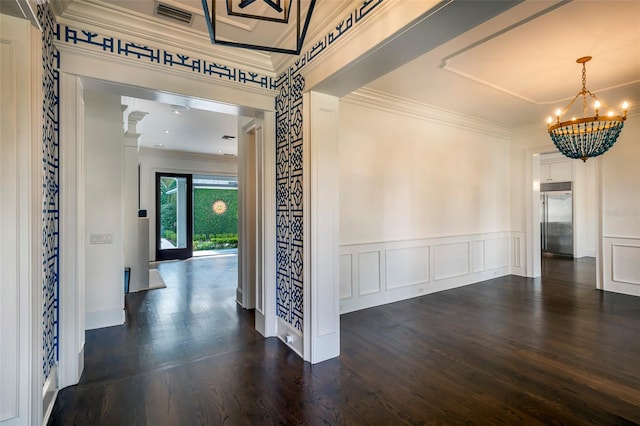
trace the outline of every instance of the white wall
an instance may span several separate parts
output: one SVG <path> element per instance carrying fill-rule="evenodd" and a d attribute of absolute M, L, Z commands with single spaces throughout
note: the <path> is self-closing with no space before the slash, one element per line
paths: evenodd
<path fill-rule="evenodd" d="M 124 280 L 122 200 L 123 134 L 120 96 L 99 92 L 84 90 L 85 108 L 85 189 L 86 239 L 85 243 L 86 263 L 86 308 L 85 325 L 87 329 L 110 326 L 124 323 Z"/>
<path fill-rule="evenodd" d="M 603 206 L 602 225 L 603 239 L 602 243 L 603 257 L 603 288 L 607 290 L 640 296 L 640 142 L 640 114 L 634 114 L 627 121 L 617 142 L 602 158 L 602 194 Z"/>
<path fill-rule="evenodd" d="M 573 187 L 574 205 L 575 236 L 574 241 L 576 242 L 575 246 L 574 257 L 578 258 L 587 256 L 590 257 L 595 257 L 596 253 L 596 161 L 590 161 L 584 162 L 580 161 L 574 161 L 574 174 L 575 178 Z"/>
<path fill-rule="evenodd" d="M 465 120 L 452 115 L 448 120 L 433 121 L 424 115 L 387 112 L 393 108 L 371 107 L 347 99 L 340 102 L 340 137 L 339 146 L 341 277 L 341 312 L 349 311 L 479 281 L 509 272 L 509 140 L 502 133 L 480 123 L 474 128 L 464 124 Z"/>
<path fill-rule="evenodd" d="M 212 155 L 143 148 L 139 152 L 140 174 L 140 209 L 146 209 L 149 220 L 149 260 L 155 260 L 155 248 L 156 240 L 155 225 L 155 178 L 156 172 L 164 172 L 232 176 L 238 175 L 237 157 Z"/>

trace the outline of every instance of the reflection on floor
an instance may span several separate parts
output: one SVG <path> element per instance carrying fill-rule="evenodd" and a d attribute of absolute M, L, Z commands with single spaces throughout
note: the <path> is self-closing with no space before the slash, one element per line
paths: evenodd
<path fill-rule="evenodd" d="M 246 344 L 247 340 L 262 338 L 253 328 L 253 312 L 241 309 L 235 302 L 237 282 L 237 256 L 223 256 L 174 261 L 159 262 L 155 264 L 167 288 L 126 294 L 126 325 L 86 332 L 86 362 L 82 382 L 86 383 L 130 376 L 142 372 L 180 364 L 231 350 Z"/>
<path fill-rule="evenodd" d="M 545 276 L 540 280 L 509 276 L 341 316 L 341 357 L 311 366 L 303 362 L 275 338 L 263 339 L 253 328 L 253 315 L 234 304 L 236 259 L 221 258 L 159 264 L 168 288 L 127 296 L 128 325 L 87 332 L 86 368 L 80 385 L 61 390 L 49 424 L 159 425 L 234 424 L 463 424 L 640 424 L 640 298 L 596 291 L 593 285 L 593 262 L 544 261 Z"/>
<path fill-rule="evenodd" d="M 564 281 L 573 284 L 580 284 L 592 288 L 596 288 L 596 267 L 595 258 L 591 257 L 586 257 L 575 259 L 563 257 L 553 257 L 541 256 L 541 273 L 543 278 L 548 278 L 557 281 Z"/>

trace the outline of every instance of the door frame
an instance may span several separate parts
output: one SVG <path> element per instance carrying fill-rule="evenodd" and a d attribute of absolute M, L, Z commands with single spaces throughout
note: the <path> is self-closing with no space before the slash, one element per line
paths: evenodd
<path fill-rule="evenodd" d="M 525 197 L 526 255 L 526 276 L 534 278 L 541 276 L 541 246 L 539 225 L 540 221 L 540 209 L 539 205 L 540 195 L 540 155 L 554 150 L 553 146 L 546 145 L 532 147 L 525 150 L 525 187 L 526 193 Z M 603 263 L 602 242 L 603 238 L 602 223 L 603 200 L 602 195 L 602 173 L 601 158 L 597 157 L 590 160 L 595 162 L 595 246 L 596 280 L 595 288 L 603 291 Z"/>
<path fill-rule="evenodd" d="M 161 172 L 157 171 L 155 175 L 155 213 L 156 219 L 155 223 L 156 245 L 155 249 L 156 255 L 156 260 L 160 261 L 164 260 L 187 259 L 193 256 L 193 174 L 166 172 Z M 187 235 L 186 248 L 161 249 L 161 217 L 160 194 L 160 178 L 165 177 L 186 178 L 186 217 L 187 215 L 186 231 Z"/>

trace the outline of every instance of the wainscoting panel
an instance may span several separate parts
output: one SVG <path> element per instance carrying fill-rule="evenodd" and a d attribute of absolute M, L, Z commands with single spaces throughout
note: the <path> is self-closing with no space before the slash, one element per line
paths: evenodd
<path fill-rule="evenodd" d="M 460 242 L 441 244 L 434 245 L 434 280 L 440 280 L 462 276 L 469 274 L 469 241 Z"/>
<path fill-rule="evenodd" d="M 472 241 L 472 272 L 475 273 L 482 272 L 485 268 L 485 241 Z"/>
<path fill-rule="evenodd" d="M 507 266 L 509 262 L 508 249 L 509 245 L 508 236 L 503 238 L 489 239 L 485 240 L 486 252 L 486 265 L 487 269 L 495 269 Z"/>
<path fill-rule="evenodd" d="M 428 282 L 429 280 L 429 246 L 420 246 L 418 247 L 391 249 L 386 250 L 386 289 L 393 289 Z"/>
<path fill-rule="evenodd" d="M 603 246 L 604 262 L 603 268 L 604 276 L 604 290 L 640 296 L 640 239 L 628 238 L 613 238 L 605 237 Z"/>
<path fill-rule="evenodd" d="M 632 284 L 640 285 L 640 247 L 621 245 L 612 245 L 612 257 L 613 265 L 612 269 L 613 275 L 612 279 L 615 281 L 624 282 Z"/>
<path fill-rule="evenodd" d="M 510 249 L 511 257 L 511 273 L 515 275 L 522 276 L 526 276 L 525 264 L 524 255 L 526 251 L 525 248 L 525 232 L 511 232 L 511 239 Z"/>
<path fill-rule="evenodd" d="M 370 252 L 363 252 L 359 253 L 359 259 L 358 263 L 359 267 L 358 272 L 358 295 L 362 296 L 380 292 L 381 288 L 380 257 L 380 251 L 372 251 Z"/>
<path fill-rule="evenodd" d="M 352 297 L 353 291 L 352 291 L 354 279 L 353 281 L 353 255 L 349 254 L 344 255 L 340 255 L 340 298 L 343 299 Z"/>
<path fill-rule="evenodd" d="M 342 244 L 340 250 L 340 312 L 345 313 L 445 290 L 509 274 L 510 270 L 509 240 L 510 233 L 477 234 L 427 239 L 406 240 L 358 244 Z"/>

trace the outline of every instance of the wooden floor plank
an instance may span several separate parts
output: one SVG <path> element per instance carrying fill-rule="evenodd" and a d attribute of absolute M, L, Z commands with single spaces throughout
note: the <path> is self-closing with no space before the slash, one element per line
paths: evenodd
<path fill-rule="evenodd" d="M 264 339 L 253 329 L 254 315 L 234 304 L 237 267 L 235 256 L 162 263 L 158 267 L 168 288 L 126 295 L 127 325 L 86 332 L 85 371 L 79 384 L 60 391 L 49 425 L 237 425 L 307 424 L 311 425 L 516 424 L 587 424 L 610 425 L 640 424 L 640 298 L 594 290 L 595 264 L 592 259 L 567 260 L 543 258 L 543 279 L 507 276 L 477 284 L 347 314 L 341 317 L 341 357 L 312 366 L 305 363 L 276 338 Z"/>

